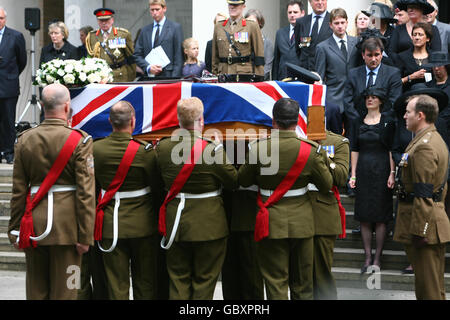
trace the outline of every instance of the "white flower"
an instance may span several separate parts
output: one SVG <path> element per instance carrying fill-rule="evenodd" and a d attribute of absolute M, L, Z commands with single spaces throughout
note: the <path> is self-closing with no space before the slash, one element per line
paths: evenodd
<path fill-rule="evenodd" d="M 46 75 L 46 80 L 48 84 L 51 84 L 55 82 L 55 78 L 49 75 Z"/>
<path fill-rule="evenodd" d="M 74 65 L 70 63 L 69 63 L 65 65 L 64 71 L 67 73 L 72 73 L 74 70 Z"/>
<path fill-rule="evenodd" d="M 83 82 L 85 82 L 87 79 L 87 77 L 86 73 L 82 72 L 80 72 L 79 75 L 79 80 Z"/>
<path fill-rule="evenodd" d="M 60 68 L 63 62 L 62 61 L 58 59 L 54 59 L 53 61 L 52 59 L 52 64 L 55 66 L 53 67 Z"/>
<path fill-rule="evenodd" d="M 101 78 L 98 74 L 94 73 L 92 74 L 90 74 L 87 78 L 87 79 L 89 82 L 90 83 L 97 83 L 101 82 Z"/>
<path fill-rule="evenodd" d="M 57 74 L 62 77 L 66 74 L 65 73 L 63 69 L 58 69 Z"/>
<path fill-rule="evenodd" d="M 71 74 L 66 74 L 63 78 L 65 84 L 74 84 L 75 82 L 75 76 Z"/>

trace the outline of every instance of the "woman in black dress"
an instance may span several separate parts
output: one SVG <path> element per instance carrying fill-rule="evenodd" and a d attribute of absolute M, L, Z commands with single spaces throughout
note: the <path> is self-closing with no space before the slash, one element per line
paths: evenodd
<path fill-rule="evenodd" d="M 413 47 L 412 34 L 412 30 L 414 25 L 419 22 L 425 22 L 426 15 L 433 12 L 436 9 L 425 0 L 400 0 L 395 4 L 400 10 L 404 10 L 408 12 L 409 20 L 406 24 L 399 25 L 394 30 L 391 37 L 389 51 L 395 63 L 399 63 L 399 53 L 407 50 Z M 432 39 L 430 43 L 430 49 L 433 51 L 441 51 L 441 40 L 439 31 L 436 26 L 432 26 Z"/>
<path fill-rule="evenodd" d="M 353 123 L 352 137 L 350 137 L 351 151 L 351 169 L 350 187 L 355 188 L 355 220 L 359 221 L 361 226 L 361 233 L 365 254 L 365 261 L 360 273 L 365 273 L 370 265 L 380 266 L 380 261 L 386 234 L 386 225 L 393 217 L 393 194 L 395 166 L 392 158 L 391 149 L 393 134 L 395 130 L 395 120 L 387 113 L 381 113 L 383 105 L 388 102 L 385 92 L 375 87 L 370 87 L 363 93 L 368 113 Z M 374 223 L 376 235 L 376 251 L 373 261 L 371 245 Z"/>
<path fill-rule="evenodd" d="M 430 53 L 429 45 L 433 37 L 431 25 L 423 22 L 420 22 L 415 24 L 412 30 L 413 47 L 399 54 L 399 64 L 398 66 L 402 74 L 402 80 L 404 92 L 422 87 L 424 87 L 426 82 L 425 75 L 428 74 L 431 79 L 431 68 L 426 67 Z"/>

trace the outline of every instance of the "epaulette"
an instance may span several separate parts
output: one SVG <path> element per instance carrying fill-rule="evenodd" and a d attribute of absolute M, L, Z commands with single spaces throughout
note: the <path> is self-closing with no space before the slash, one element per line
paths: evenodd
<path fill-rule="evenodd" d="M 133 140 L 139 143 L 144 146 L 145 151 L 146 150 L 150 150 L 153 146 L 153 144 L 146 141 L 134 138 L 133 139 Z"/>
<path fill-rule="evenodd" d="M 127 29 L 119 27 L 115 28 L 119 31 L 123 31 L 124 32 L 129 33 L 129 31 Z"/>
<path fill-rule="evenodd" d="M 349 143 L 349 139 L 348 138 L 344 138 L 343 137 L 342 142 Z"/>
<path fill-rule="evenodd" d="M 430 140 L 431 136 L 431 132 L 428 132 L 425 136 L 423 140 L 421 141 L 424 143 L 428 143 Z"/>

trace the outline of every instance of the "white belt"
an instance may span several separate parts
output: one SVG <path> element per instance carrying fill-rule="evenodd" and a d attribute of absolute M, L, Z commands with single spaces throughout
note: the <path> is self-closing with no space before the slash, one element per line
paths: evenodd
<path fill-rule="evenodd" d="M 308 192 L 308 187 L 304 187 L 304 188 L 290 190 L 283 195 L 283 197 L 292 197 L 304 195 Z M 261 196 L 262 195 L 268 197 L 269 197 L 273 194 L 274 190 L 260 189 Z"/>
<path fill-rule="evenodd" d="M 319 191 L 317 187 L 313 184 L 312 185 L 311 183 L 307 185 L 308 192 L 309 191 L 317 191 L 317 192 Z"/>
<path fill-rule="evenodd" d="M 167 244 L 165 246 L 166 237 L 163 237 L 160 244 L 162 248 L 168 250 L 171 246 L 174 240 L 179 224 L 181 216 L 182 211 L 185 205 L 185 199 L 201 199 L 213 197 L 221 195 L 221 189 L 215 191 L 206 193 L 198 194 L 180 193 L 175 196 L 180 199 L 179 205 L 178 206 L 176 215 L 173 228 Z"/>
<path fill-rule="evenodd" d="M 249 191 L 258 192 L 258 186 L 256 185 L 252 185 L 248 187 L 244 187 L 240 186 L 238 190 L 241 191 Z"/>
<path fill-rule="evenodd" d="M 30 236 L 30 240 L 36 241 L 40 241 L 47 237 L 52 229 L 53 219 L 53 193 L 57 192 L 61 192 L 76 191 L 76 186 L 72 185 L 53 185 L 49 190 L 47 194 L 48 197 L 47 224 L 45 231 L 41 235 L 36 237 Z M 41 186 L 32 186 L 30 190 L 30 194 L 36 194 Z M 9 232 L 13 235 L 17 236 L 17 243 L 19 240 L 20 231 L 13 230 L 13 231 Z"/>
<path fill-rule="evenodd" d="M 120 199 L 136 198 L 150 193 L 151 191 L 150 187 L 145 188 L 133 191 L 116 192 L 114 196 L 115 201 L 113 217 L 113 242 L 110 248 L 106 250 L 102 248 L 99 241 L 97 241 L 99 247 L 101 251 L 109 253 L 113 251 L 117 245 L 118 237 L 118 212 L 120 205 Z M 106 191 L 102 189 L 102 197 L 105 195 Z"/>

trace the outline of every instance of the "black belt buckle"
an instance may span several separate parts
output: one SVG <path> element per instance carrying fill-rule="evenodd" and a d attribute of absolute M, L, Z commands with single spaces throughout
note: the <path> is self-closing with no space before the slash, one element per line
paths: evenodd
<path fill-rule="evenodd" d="M 228 56 L 227 58 L 227 62 L 229 65 L 233 64 L 232 58 L 234 58 L 232 56 Z"/>

